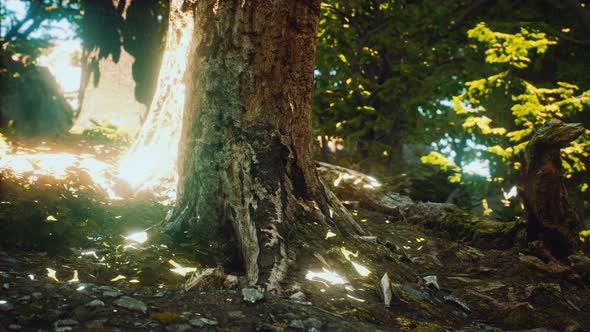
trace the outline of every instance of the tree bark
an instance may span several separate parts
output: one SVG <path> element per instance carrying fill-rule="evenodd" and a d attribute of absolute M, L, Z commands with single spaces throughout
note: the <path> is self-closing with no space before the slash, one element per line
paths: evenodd
<path fill-rule="evenodd" d="M 240 263 L 245 272 L 249 284 L 265 283 L 268 289 L 277 291 L 303 238 L 316 235 L 315 225 L 324 225 L 344 235 L 363 234 L 363 230 L 320 180 L 313 160 L 311 126 L 311 107 L 316 38 L 320 1 L 288 0 L 256 1 L 229 0 L 223 1 L 185 1 L 183 8 L 194 12 L 193 46 L 187 70 L 187 90 L 179 158 L 178 206 L 175 214 L 166 226 L 171 233 L 190 237 L 231 264 Z"/>
<path fill-rule="evenodd" d="M 573 206 L 569 201 L 567 190 L 562 180 L 563 174 L 560 150 L 565 147 L 583 133 L 584 129 L 581 124 L 568 124 L 556 119 L 551 119 L 533 135 L 525 151 L 525 166 L 523 170 L 523 187 L 521 195 L 526 210 L 527 222 L 527 240 L 535 246 L 541 246 L 556 258 L 561 259 L 567 257 L 575 251 L 579 229 L 582 223 Z"/>

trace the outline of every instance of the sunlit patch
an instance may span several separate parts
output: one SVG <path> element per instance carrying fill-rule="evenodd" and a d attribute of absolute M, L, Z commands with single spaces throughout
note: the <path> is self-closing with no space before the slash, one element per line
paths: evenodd
<path fill-rule="evenodd" d="M 194 19 L 191 14 L 180 9 L 181 2 L 172 2 L 170 11 L 174 13 L 175 19 L 170 21 L 157 88 L 146 119 L 136 140 L 130 150 L 119 162 L 117 166 L 118 177 L 125 180 L 134 190 L 141 190 L 165 187 L 167 196 L 171 199 L 176 199 L 176 184 L 178 180 L 176 165 L 182 125 L 186 86 L 183 80 L 184 75 L 189 59 L 190 46 L 192 42 Z"/>
<path fill-rule="evenodd" d="M 503 195 L 504 199 L 508 200 L 509 199 L 517 196 L 517 188 L 518 187 L 514 186 L 507 192 L 504 192 L 503 190 Z"/>
<path fill-rule="evenodd" d="M 128 281 L 130 282 L 128 283 L 139 283 L 140 281 L 136 279 L 132 279 Z"/>
<path fill-rule="evenodd" d="M 133 233 L 125 237 L 126 240 L 138 243 L 140 244 L 145 242 L 148 238 L 148 234 L 144 231 L 139 232 Z"/>
<path fill-rule="evenodd" d="M 346 279 L 339 275 L 335 272 L 322 268 L 323 272 L 318 272 L 308 271 L 305 277 L 306 279 L 314 281 L 324 281 L 329 283 L 333 285 L 344 284 L 347 282 Z"/>
<path fill-rule="evenodd" d="M 46 221 L 49 222 L 53 222 L 57 221 L 57 220 L 54 216 L 50 215 L 48 217 L 47 215 Z"/>
<path fill-rule="evenodd" d="M 78 271 L 76 270 L 74 270 L 72 279 L 71 279 L 67 282 L 71 283 L 78 282 L 80 281 L 78 277 Z"/>
<path fill-rule="evenodd" d="M 28 277 L 30 280 L 35 280 L 35 276 L 33 274 L 29 274 Z"/>
<path fill-rule="evenodd" d="M 417 243 L 420 243 L 426 241 L 426 239 L 422 238 L 417 238 L 415 239 Z"/>
<path fill-rule="evenodd" d="M 127 153 L 114 165 L 100 161 L 88 154 L 54 153 L 40 153 L 41 147 L 34 152 L 13 149 L 0 135 L 0 170 L 8 170 L 22 179 L 26 174 L 29 183 L 36 181 L 40 175 L 50 176 L 57 179 L 64 179 L 72 169 L 81 170 L 88 174 L 94 184 L 105 192 L 110 199 L 120 199 L 114 189 L 117 183 L 126 182 L 136 191 L 147 190 L 168 197 L 170 202 L 174 200 L 177 180 L 176 163 L 181 130 L 185 91 L 184 74 L 190 57 L 188 56 L 193 35 L 194 17 L 180 8 L 182 2 L 174 2 L 170 9 L 175 11 L 175 18 L 170 24 L 157 87 L 150 110 L 137 139 Z"/>
<path fill-rule="evenodd" d="M 83 254 L 81 255 L 86 256 L 92 256 L 97 259 L 99 259 L 99 258 L 96 253 L 95 251 L 86 251 L 81 253 Z"/>
<path fill-rule="evenodd" d="M 117 276 L 110 280 L 111 281 L 113 282 L 121 280 L 126 279 L 126 276 L 121 275 L 117 275 Z"/>
<path fill-rule="evenodd" d="M 332 232 L 333 231 L 328 231 L 325 237 L 326 240 L 333 237 L 337 236 L 338 235 Z"/>
<path fill-rule="evenodd" d="M 112 166 L 104 162 L 98 161 L 91 156 L 86 154 L 77 155 L 69 153 L 34 153 L 18 150 L 13 153 L 8 149 L 2 152 L 2 156 L 0 159 L 0 169 L 12 171 L 17 177 L 23 178 L 27 176 L 26 180 L 30 183 L 36 182 L 39 175 L 43 175 L 50 176 L 58 180 L 65 179 L 72 169 L 77 169 L 83 171 L 88 174 L 94 184 L 106 192 L 109 198 L 114 199 L 118 198 L 113 189 L 113 182 L 110 176 Z M 47 219 L 49 223 L 56 220 Z M 0 136 L 0 141 L 4 142 Z"/>
<path fill-rule="evenodd" d="M 59 281 L 57 277 L 56 276 L 56 270 L 55 270 L 51 268 L 46 268 L 47 272 L 47 274 L 48 278 L 53 279 L 56 281 Z"/>
<path fill-rule="evenodd" d="M 179 274 L 184 277 L 189 273 L 191 273 L 196 271 L 196 268 L 194 267 L 184 267 L 179 264 L 173 260 L 171 260 L 167 261 L 173 266 L 174 266 L 174 268 L 169 270 L 175 273 Z"/>
<path fill-rule="evenodd" d="M 86 287 L 85 285 L 81 285 L 75 289 L 77 290 L 75 291 L 81 291 L 85 289 Z"/>
<path fill-rule="evenodd" d="M 361 302 L 365 302 L 366 300 L 355 297 L 349 294 L 347 294 L 347 297 L 356 301 Z"/>
<path fill-rule="evenodd" d="M 351 261 L 352 264 L 358 274 L 364 277 L 368 276 L 371 272 L 364 266 L 353 261 Z"/>
<path fill-rule="evenodd" d="M 9 303 L 5 300 L 0 300 L 0 304 L 6 304 Z"/>
<path fill-rule="evenodd" d="M 353 261 L 352 261 L 351 257 L 353 257 L 358 258 L 359 254 L 358 251 L 354 253 L 348 250 L 344 247 L 342 247 L 341 250 L 342 253 L 346 259 L 346 260 L 350 261 L 354 268 L 358 274 L 364 277 L 368 276 L 371 272 L 364 266 Z"/>
<path fill-rule="evenodd" d="M 351 260 L 350 258 L 351 256 L 357 258 L 359 254 L 358 251 L 355 253 L 352 252 L 348 250 L 344 247 L 341 247 L 341 251 L 343 255 L 344 255 L 346 259 L 350 261 Z"/>

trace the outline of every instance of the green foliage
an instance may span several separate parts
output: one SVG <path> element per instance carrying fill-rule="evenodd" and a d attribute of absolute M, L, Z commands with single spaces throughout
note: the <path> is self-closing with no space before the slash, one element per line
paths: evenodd
<path fill-rule="evenodd" d="M 3 236 L 0 239 L 3 245 L 35 248 L 58 254 L 69 252 L 70 247 L 81 245 L 91 233 L 98 231 L 100 222 L 105 219 L 105 215 L 100 206 L 100 196 L 89 186 L 80 184 L 84 175 L 73 173 L 67 178 L 61 181 L 57 181 L 51 177 L 41 176 L 33 183 L 24 178 L 17 178 L 8 173 L 3 173 L 0 177 L 2 184 L 3 197 L 2 208 L 0 212 L 0 232 Z"/>
<path fill-rule="evenodd" d="M 450 160 L 442 154 L 436 151 L 432 151 L 427 155 L 421 157 L 421 162 L 437 166 L 443 171 L 452 170 L 453 174 L 449 176 L 449 180 L 451 183 L 460 182 L 461 180 L 461 168 L 457 166 L 454 162 Z"/>
<path fill-rule="evenodd" d="M 519 33 L 511 34 L 495 32 L 488 28 L 483 22 L 467 32 L 468 36 L 484 45 L 487 64 L 502 64 L 501 72 L 476 80 L 465 83 L 465 92 L 453 98 L 453 108 L 456 114 L 463 117 L 462 127 L 482 141 L 495 142 L 488 145 L 488 152 L 501 160 L 498 164 L 513 169 L 495 170 L 501 174 L 510 174 L 522 166 L 522 153 L 534 131 L 551 118 L 560 118 L 571 122 L 577 114 L 590 107 L 590 90 L 580 93 L 578 86 L 564 82 L 557 82 L 540 88 L 522 76 L 522 70 L 527 69 L 531 62 L 532 56 L 546 53 L 548 45 L 557 44 L 541 32 L 530 32 L 523 27 Z M 590 145 L 589 135 L 585 135 L 563 150 L 563 166 L 569 178 L 574 172 L 586 172 L 587 149 Z M 498 98 L 501 94 L 507 101 L 507 110 L 495 110 L 492 105 Z M 506 114 L 508 109 L 510 117 Z"/>
<path fill-rule="evenodd" d="M 486 63 L 497 63 L 508 64 L 516 68 L 526 68 L 531 61 L 529 55 L 531 51 L 536 51 L 537 54 L 545 53 L 549 45 L 556 44 L 556 42 L 547 39 L 545 33 L 539 32 L 529 32 L 526 28 L 521 28 L 519 33 L 511 34 L 495 32 L 490 29 L 482 22 L 472 29 L 468 31 L 468 37 L 476 40 L 486 46 L 485 57 Z"/>
<path fill-rule="evenodd" d="M 117 126 L 114 125 L 108 121 L 104 121 L 101 123 L 94 121 L 91 122 L 95 125 L 90 129 L 86 129 L 83 131 L 83 135 L 89 138 L 98 143 L 113 143 L 119 145 L 126 145 L 130 143 L 132 138 L 130 134 L 125 132 L 120 131 Z"/>

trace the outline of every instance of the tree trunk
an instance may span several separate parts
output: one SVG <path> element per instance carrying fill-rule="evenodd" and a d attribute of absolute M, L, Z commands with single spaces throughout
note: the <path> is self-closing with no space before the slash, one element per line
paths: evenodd
<path fill-rule="evenodd" d="M 526 210 L 527 224 L 527 238 L 529 242 L 536 242 L 535 246 L 541 245 L 556 258 L 562 259 L 573 253 L 577 246 L 577 239 L 581 224 L 580 218 L 568 198 L 567 190 L 562 180 L 563 174 L 560 151 L 584 132 L 582 124 L 568 124 L 556 119 L 551 119 L 533 135 L 525 150 L 525 164 L 521 196 Z"/>
<path fill-rule="evenodd" d="M 222 255 L 234 264 L 238 262 L 244 270 L 249 284 L 265 282 L 269 290 L 278 290 L 299 245 L 307 235 L 317 235 L 316 225 L 326 226 L 343 235 L 362 234 L 363 230 L 320 180 L 313 160 L 311 126 L 311 108 L 316 38 L 320 0 L 279 0 L 267 1 L 237 0 L 219 1 L 184 1 L 183 11 L 194 11 L 193 45 L 187 69 L 187 86 L 182 135 L 179 153 L 179 168 L 178 205 L 175 214 L 166 226 L 171 233 L 190 237 L 217 255 Z"/>

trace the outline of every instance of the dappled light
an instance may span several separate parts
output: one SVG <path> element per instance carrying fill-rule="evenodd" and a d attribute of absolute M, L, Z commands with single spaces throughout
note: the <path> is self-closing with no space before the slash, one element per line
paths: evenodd
<path fill-rule="evenodd" d="M 586 0 L 506 1 L 398 1 L 284 0 L 262 1 L 174 0 L 14 0 L 0 2 L 0 318 L 0 331 L 349 331 L 590 331 L 590 149 L 590 2 Z"/>
<path fill-rule="evenodd" d="M 330 283 L 332 285 L 339 285 L 347 283 L 346 279 L 335 272 L 324 268 L 322 268 L 322 271 L 308 271 L 305 276 L 308 280 L 324 282 Z"/>

